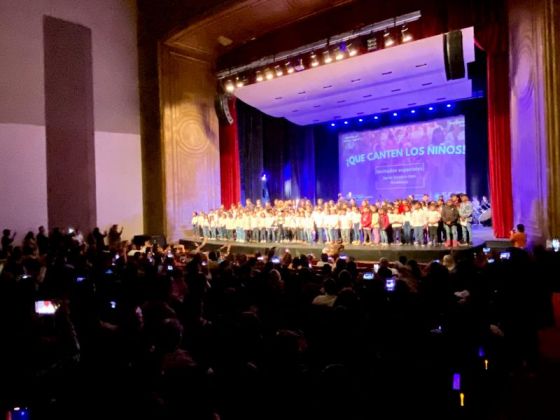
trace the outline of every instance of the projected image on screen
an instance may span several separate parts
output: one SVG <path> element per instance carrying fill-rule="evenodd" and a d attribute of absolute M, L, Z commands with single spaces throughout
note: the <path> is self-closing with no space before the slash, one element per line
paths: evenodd
<path fill-rule="evenodd" d="M 413 193 L 416 199 L 423 194 L 427 193 L 434 197 L 465 191 L 465 120 L 463 115 L 397 126 L 386 127 L 374 130 L 340 133 L 339 138 L 339 153 L 340 187 L 343 194 L 351 193 L 355 198 L 384 199 L 404 198 Z"/>

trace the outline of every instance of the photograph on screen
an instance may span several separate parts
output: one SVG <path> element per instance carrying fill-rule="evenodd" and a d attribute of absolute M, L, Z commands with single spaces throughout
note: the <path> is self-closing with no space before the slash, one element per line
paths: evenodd
<path fill-rule="evenodd" d="M 466 180 L 465 175 L 465 119 L 463 115 L 361 131 L 345 132 L 339 134 L 339 147 L 340 189 L 343 194 L 350 194 L 358 199 L 367 198 L 371 200 L 405 198 L 410 195 L 420 198 L 424 193 L 434 197 L 465 191 Z"/>

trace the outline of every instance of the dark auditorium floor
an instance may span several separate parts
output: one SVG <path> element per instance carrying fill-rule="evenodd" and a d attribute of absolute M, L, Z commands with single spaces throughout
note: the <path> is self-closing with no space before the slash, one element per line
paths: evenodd
<path fill-rule="evenodd" d="M 555 321 L 556 326 L 541 331 L 539 335 L 540 347 L 540 363 L 535 373 L 521 372 L 511 377 L 510 387 L 502 403 L 499 412 L 490 419 L 495 420 L 555 420 L 560 419 L 560 409 L 559 405 L 560 391 L 560 293 L 554 293 L 553 298 Z"/>

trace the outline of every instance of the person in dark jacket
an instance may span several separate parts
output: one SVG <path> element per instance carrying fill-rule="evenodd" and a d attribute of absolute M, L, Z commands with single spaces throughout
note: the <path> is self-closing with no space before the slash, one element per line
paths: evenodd
<path fill-rule="evenodd" d="M 445 247 L 458 247 L 457 232 L 457 223 L 459 219 L 459 212 L 456 206 L 452 200 L 448 199 L 445 205 L 443 206 L 441 215 L 446 237 Z"/>

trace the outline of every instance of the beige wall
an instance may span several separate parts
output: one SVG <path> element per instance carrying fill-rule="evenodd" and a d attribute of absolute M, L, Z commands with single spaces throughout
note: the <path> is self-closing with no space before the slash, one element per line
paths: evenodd
<path fill-rule="evenodd" d="M 142 232 L 142 207 L 138 85 L 136 22 L 135 0 L 0 0 L 0 107 L 0 194 L 2 201 L 0 208 L 0 226 L 21 229 L 46 223 L 47 215 L 46 210 L 45 115 L 43 38 L 43 16 L 47 15 L 89 27 L 92 32 L 93 77 L 93 97 L 94 105 L 97 202 L 98 223 L 103 229 L 112 223 L 124 224 L 127 236 Z M 21 210 L 33 202 L 33 209 Z"/>

